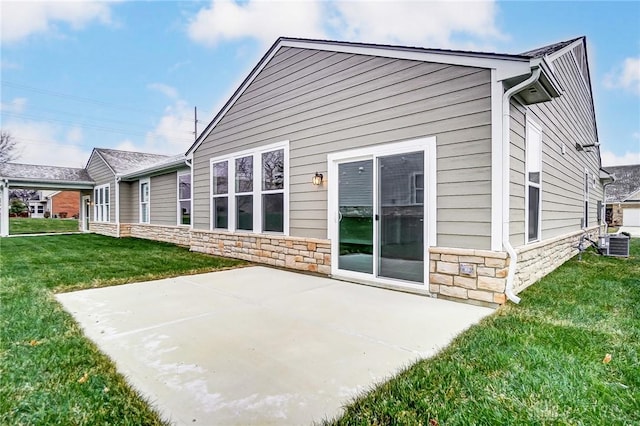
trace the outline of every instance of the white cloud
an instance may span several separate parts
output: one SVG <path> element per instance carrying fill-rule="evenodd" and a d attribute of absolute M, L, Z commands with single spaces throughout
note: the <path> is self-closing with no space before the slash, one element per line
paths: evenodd
<path fill-rule="evenodd" d="M 628 165 L 640 164 L 640 151 L 636 152 L 627 152 L 623 155 L 619 156 L 610 151 L 601 151 L 601 158 L 603 167 L 609 166 Z"/>
<path fill-rule="evenodd" d="M 622 64 L 605 75 L 604 84 L 606 88 L 619 88 L 628 90 L 635 94 L 640 95 L 640 57 L 634 58 L 625 58 Z"/>
<path fill-rule="evenodd" d="M 497 6 L 491 1 L 456 2 L 430 1 L 348 1 L 326 2 L 318 0 L 295 2 L 279 2 L 252 0 L 239 4 L 229 0 L 213 0 L 210 6 L 199 11 L 188 27 L 188 33 L 192 40 L 212 46 L 223 40 L 250 38 L 256 39 L 265 44 L 273 43 L 279 36 L 287 36 L 317 38 L 337 38 L 353 41 L 407 44 L 440 47 L 471 47 L 469 43 L 456 40 L 458 36 L 471 36 L 485 41 L 503 38 L 496 24 Z"/>
<path fill-rule="evenodd" d="M 0 111 L 8 113 L 20 113 L 24 112 L 27 102 L 27 98 L 15 98 L 7 103 L 0 103 Z"/>
<path fill-rule="evenodd" d="M 152 131 L 148 132 L 143 143 L 138 144 L 128 139 L 124 140 L 116 146 L 116 149 L 172 155 L 183 153 L 190 147 L 194 140 L 194 110 L 183 100 L 176 100 L 173 105 L 168 106 L 156 126 Z"/>
<path fill-rule="evenodd" d="M 147 84 L 147 88 L 151 90 L 157 91 L 172 99 L 175 99 L 179 97 L 177 89 L 171 86 L 161 83 L 153 83 L 148 85 Z"/>
<path fill-rule="evenodd" d="M 318 1 L 262 1 L 250 0 L 244 3 L 240 4 L 230 0 L 213 0 L 210 6 L 199 11 L 188 27 L 188 34 L 192 40 L 212 46 L 221 41 L 248 38 L 254 38 L 265 44 L 273 43 L 279 36 L 291 36 L 316 38 L 325 36 L 322 27 L 322 3 Z"/>
<path fill-rule="evenodd" d="M 30 122 L 17 122 L 3 123 L 3 130 L 8 130 L 17 142 L 17 151 L 19 156 L 15 161 L 19 163 L 74 167 L 84 167 L 90 154 L 90 150 L 79 144 L 82 136 L 77 130 L 72 129 L 65 135 L 64 129 L 58 126 L 46 123 Z"/>
<path fill-rule="evenodd" d="M 399 44 L 435 47 L 453 47 L 457 44 L 453 39 L 454 35 L 465 34 L 485 38 L 502 38 L 495 24 L 496 8 L 493 2 L 401 1 L 397 2 L 385 1 L 342 1 L 335 4 L 336 13 L 332 21 L 334 29 L 342 38 L 352 41 Z"/>
<path fill-rule="evenodd" d="M 81 29 L 91 22 L 96 21 L 106 24 L 111 23 L 110 6 L 107 2 L 87 1 L 18 1 L 2 2 L 0 6 L 2 10 L 1 17 L 1 43 L 11 43 L 23 40 L 34 34 L 56 31 L 56 24 L 65 23 L 75 30 Z"/>

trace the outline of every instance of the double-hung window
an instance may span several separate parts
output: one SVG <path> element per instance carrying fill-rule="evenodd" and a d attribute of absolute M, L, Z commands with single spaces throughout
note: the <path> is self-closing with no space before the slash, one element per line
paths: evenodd
<path fill-rule="evenodd" d="M 411 204 L 416 205 L 423 205 L 424 201 L 424 173 L 412 173 L 410 176 L 410 184 Z"/>
<path fill-rule="evenodd" d="M 286 233 L 286 173 L 288 154 L 288 143 L 280 143 L 252 151 L 247 151 L 226 157 L 211 160 L 212 219 L 211 224 L 212 229 L 224 229 L 232 231 L 267 232 Z"/>
<path fill-rule="evenodd" d="M 110 222 L 110 184 L 103 184 L 105 185 L 96 186 L 94 190 L 94 221 L 99 222 Z"/>
<path fill-rule="evenodd" d="M 532 242 L 540 239 L 541 207 L 541 203 L 542 163 L 541 159 L 542 153 L 542 131 L 539 125 L 527 118 L 526 123 L 526 222 L 527 242 Z"/>
<path fill-rule="evenodd" d="M 253 155 L 235 158 L 235 228 L 238 230 L 245 230 L 249 231 L 253 230 L 253 185 Z"/>
<path fill-rule="evenodd" d="M 140 223 L 150 223 L 150 183 L 149 178 L 145 180 L 141 180 L 139 185 L 140 201 L 140 209 L 139 207 L 140 215 Z"/>
<path fill-rule="evenodd" d="M 183 172 L 177 174 L 178 194 L 178 225 L 191 225 L 191 172 Z"/>

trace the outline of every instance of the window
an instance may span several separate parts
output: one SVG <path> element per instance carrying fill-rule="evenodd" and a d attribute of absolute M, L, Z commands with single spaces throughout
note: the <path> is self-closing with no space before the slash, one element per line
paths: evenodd
<path fill-rule="evenodd" d="M 239 230 L 253 230 L 253 156 L 246 156 L 235 159 L 235 167 L 236 221 L 235 228 Z"/>
<path fill-rule="evenodd" d="M 260 232 L 273 232 L 282 233 L 286 232 L 287 214 L 285 210 L 286 191 L 285 172 L 287 165 L 288 154 L 287 143 L 282 143 L 265 147 L 260 151 L 240 153 L 228 158 L 211 160 L 212 215 L 211 228 Z"/>
<path fill-rule="evenodd" d="M 39 214 L 43 214 L 44 212 L 44 206 L 40 205 L 38 205 L 37 208 L 37 213 Z"/>
<path fill-rule="evenodd" d="M 228 160 L 212 164 L 212 183 L 213 205 L 213 228 L 220 229 L 227 229 L 228 225 Z"/>
<path fill-rule="evenodd" d="M 262 153 L 262 227 L 263 231 L 279 232 L 284 232 L 284 165 L 285 167 L 284 149 L 281 149 L 273 151 Z"/>
<path fill-rule="evenodd" d="M 99 186 L 95 187 L 94 192 L 94 220 L 98 222 L 110 222 L 110 184 L 106 184 Z"/>
<path fill-rule="evenodd" d="M 185 172 L 183 173 L 178 173 L 177 179 L 178 181 L 178 225 L 191 225 L 191 172 Z"/>
<path fill-rule="evenodd" d="M 410 186 L 411 200 L 411 204 L 416 205 L 422 205 L 424 202 L 424 173 L 412 173 L 410 176 Z"/>
<path fill-rule="evenodd" d="M 526 125 L 526 214 L 525 218 L 526 224 L 527 242 L 532 242 L 540 239 L 541 207 L 541 193 L 542 171 L 541 153 L 542 145 L 542 129 L 534 122 L 527 118 Z"/>
<path fill-rule="evenodd" d="M 140 223 L 150 223 L 150 183 L 148 179 L 146 180 L 141 180 L 139 189 L 140 197 Z"/>
<path fill-rule="evenodd" d="M 583 214 L 582 227 L 584 228 L 588 227 L 589 219 L 589 188 L 591 183 L 589 173 L 585 168 L 584 177 L 584 210 Z"/>

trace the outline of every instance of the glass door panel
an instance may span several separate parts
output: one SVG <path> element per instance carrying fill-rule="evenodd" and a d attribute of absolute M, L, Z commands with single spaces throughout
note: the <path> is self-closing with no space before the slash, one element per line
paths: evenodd
<path fill-rule="evenodd" d="M 339 179 L 338 186 L 339 208 L 339 244 L 338 269 L 373 274 L 373 164 L 373 160 L 365 160 L 338 164 Z"/>
<path fill-rule="evenodd" d="M 424 152 L 413 152 L 381 157 L 377 158 L 378 176 L 378 241 L 378 267 L 377 275 L 381 277 L 424 283 Z"/>

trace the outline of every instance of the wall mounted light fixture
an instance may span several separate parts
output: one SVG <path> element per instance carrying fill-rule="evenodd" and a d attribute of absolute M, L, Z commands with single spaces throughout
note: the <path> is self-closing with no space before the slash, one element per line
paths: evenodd
<path fill-rule="evenodd" d="M 316 172 L 312 179 L 312 183 L 317 186 L 317 185 L 321 185 L 323 180 L 323 175 L 320 173 Z"/>

